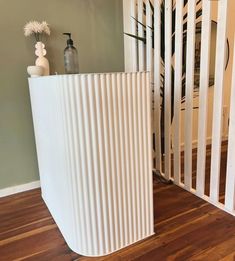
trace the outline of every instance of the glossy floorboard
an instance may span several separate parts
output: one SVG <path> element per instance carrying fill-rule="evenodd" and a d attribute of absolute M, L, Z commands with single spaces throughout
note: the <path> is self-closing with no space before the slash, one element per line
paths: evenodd
<path fill-rule="evenodd" d="M 154 190 L 155 228 L 156 235 L 139 243 L 108 256 L 101 258 L 88 258 L 76 255 L 67 246 L 64 240 L 41 198 L 39 189 L 26 192 L 0 199 L 0 261 L 23 260 L 63 261 L 72 260 L 144 260 L 148 261 L 155 260 L 159 261 L 170 260 L 203 260 L 207 261 L 224 260 L 235 261 L 235 218 L 174 185 L 164 185 L 154 183 Z"/>

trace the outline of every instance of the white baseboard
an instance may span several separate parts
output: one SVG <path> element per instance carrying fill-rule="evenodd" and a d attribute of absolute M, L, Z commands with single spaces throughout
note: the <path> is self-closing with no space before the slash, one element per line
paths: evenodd
<path fill-rule="evenodd" d="M 197 147 L 198 145 L 198 141 L 197 140 L 193 140 L 192 143 L 192 149 L 198 148 Z M 208 145 L 212 144 L 212 137 L 207 137 L 206 141 L 206 145 Z M 222 141 L 224 141 L 228 140 L 228 136 L 227 135 L 223 135 L 225 136 L 222 136 Z M 181 151 L 185 150 L 184 149 L 184 143 L 181 143 Z"/>
<path fill-rule="evenodd" d="M 24 184 L 19 185 L 6 188 L 2 189 L 0 189 L 0 198 L 14 194 L 30 190 L 37 188 L 41 187 L 40 186 L 40 181 L 38 181 L 40 180 Z"/>
<path fill-rule="evenodd" d="M 197 140 L 193 140 L 192 143 L 192 149 L 193 149 L 197 148 L 198 144 L 198 141 Z M 212 141 L 212 137 L 207 137 L 206 140 L 206 145 L 210 145 Z M 181 151 L 185 150 L 184 149 L 184 143 L 181 143 Z"/>

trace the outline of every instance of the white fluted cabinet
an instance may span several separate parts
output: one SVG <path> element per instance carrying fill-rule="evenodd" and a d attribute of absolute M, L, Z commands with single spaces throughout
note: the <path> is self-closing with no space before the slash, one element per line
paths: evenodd
<path fill-rule="evenodd" d="M 111 253 L 154 234 L 152 176 L 151 135 L 151 93 L 149 73 L 145 72 L 121 73 L 61 75 L 33 78 L 29 78 L 30 93 L 42 193 L 45 202 L 67 243 L 72 250 L 82 255 L 89 256 L 101 256 Z"/>

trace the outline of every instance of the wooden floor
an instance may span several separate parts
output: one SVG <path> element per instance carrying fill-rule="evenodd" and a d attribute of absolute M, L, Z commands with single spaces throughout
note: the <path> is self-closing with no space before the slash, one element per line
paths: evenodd
<path fill-rule="evenodd" d="M 155 229 L 156 235 L 139 243 L 103 258 L 87 258 L 79 256 L 74 253 L 69 249 L 64 240 L 41 198 L 39 189 L 26 192 L 0 199 L 0 261 L 23 260 L 63 261 L 70 260 L 142 260 L 151 261 L 178 260 L 182 261 L 189 260 L 203 260 L 207 261 L 224 260 L 235 261 L 235 218 L 174 185 L 155 184 L 154 185 L 154 201 Z"/>

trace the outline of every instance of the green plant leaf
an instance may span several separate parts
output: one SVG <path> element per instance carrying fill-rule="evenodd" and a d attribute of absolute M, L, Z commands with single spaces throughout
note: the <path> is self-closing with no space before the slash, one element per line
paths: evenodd
<path fill-rule="evenodd" d="M 145 28 L 146 28 L 146 25 L 145 25 L 139 21 L 134 17 L 132 15 L 132 17 L 137 23 L 141 25 Z"/>
<path fill-rule="evenodd" d="M 136 39 L 137 40 L 139 40 L 145 43 L 146 45 L 146 38 L 142 37 L 127 33 L 124 32 L 124 34 Z"/>

